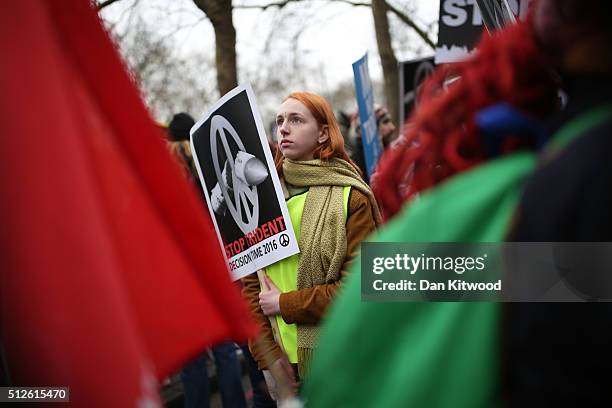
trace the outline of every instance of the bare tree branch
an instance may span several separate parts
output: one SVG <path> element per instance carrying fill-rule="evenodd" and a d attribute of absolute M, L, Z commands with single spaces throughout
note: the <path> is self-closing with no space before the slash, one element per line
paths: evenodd
<path fill-rule="evenodd" d="M 126 29 L 120 32 L 116 29 L 122 25 L 126 27 L 131 27 L 135 18 L 137 17 L 137 13 L 134 12 L 139 3 L 139 0 L 133 0 L 120 14 L 119 18 L 112 22 L 110 21 L 105 21 L 109 31 L 117 41 L 121 42 L 131 29 Z M 127 19 L 127 23 L 122 24 L 125 19 Z M 104 13 L 100 12 L 100 14 L 102 17 Z"/>
<path fill-rule="evenodd" d="M 334 0 L 337 2 L 345 3 L 354 6 L 360 6 L 371 7 L 371 3 L 367 3 L 359 2 L 348 0 Z"/>
<path fill-rule="evenodd" d="M 385 1 L 387 9 L 396 15 L 404 23 L 415 30 L 416 32 L 423 40 L 427 44 L 433 49 L 435 49 L 435 44 L 429 37 L 426 31 L 420 28 L 413 19 L 387 1 Z M 272 2 L 267 4 L 257 5 L 235 5 L 234 8 L 241 9 L 258 9 L 265 10 L 272 7 L 277 7 L 281 8 L 292 2 L 303 2 L 303 0 L 282 0 L 284 1 Z M 362 2 L 351 0 L 332 0 L 339 3 L 343 3 L 354 6 L 371 7 L 371 3 Z"/>
<path fill-rule="evenodd" d="M 435 49 L 435 45 L 433 41 L 429 37 L 427 33 L 419 27 L 417 25 L 414 20 L 398 9 L 392 5 L 387 1 L 385 1 L 388 10 L 392 12 L 403 22 L 407 25 L 414 29 L 419 36 L 433 49 Z"/>
<path fill-rule="evenodd" d="M 272 2 L 265 4 L 254 5 L 252 4 L 244 4 L 246 5 L 237 4 L 232 7 L 235 9 L 256 9 L 265 10 L 269 8 L 275 7 L 282 8 L 291 3 L 304 3 L 306 0 L 284 0 L 280 1 Z M 360 2 L 348 0 L 332 0 L 332 1 L 344 3 L 354 6 L 361 6 L 370 7 L 371 5 L 370 3 Z"/>
<path fill-rule="evenodd" d="M 198 25 L 203 21 L 207 20 L 209 18 L 205 15 L 203 15 L 196 20 L 190 23 L 189 23 L 178 25 L 172 30 L 169 32 L 164 34 L 160 39 L 165 40 L 170 38 L 179 32 L 186 29 L 190 29 Z"/>
<path fill-rule="evenodd" d="M 435 49 L 435 44 L 429 37 L 426 31 L 420 28 L 413 19 L 387 1 L 385 1 L 387 9 L 393 13 L 404 23 L 413 29 L 423 40 L 423 41 L 433 49 Z M 238 9 L 257 9 L 266 10 L 273 7 L 283 8 L 290 3 L 303 2 L 303 0 L 284 0 L 280 1 L 274 1 L 266 4 L 254 5 L 234 5 L 233 8 Z M 355 6 L 371 7 L 371 3 L 355 1 L 356 0 L 333 0 L 333 1 L 350 5 Z"/>
<path fill-rule="evenodd" d="M 415 21 L 406 14 L 391 4 L 387 1 L 385 1 L 387 9 L 393 13 L 403 22 L 407 25 L 415 30 L 418 35 L 422 38 L 425 43 L 429 45 L 433 49 L 435 49 L 435 44 L 429 37 L 425 30 L 421 29 L 415 22 Z M 362 6 L 371 7 L 371 3 L 366 3 L 349 0 L 335 0 L 333 1 L 344 3 L 355 6 Z"/>
<path fill-rule="evenodd" d="M 281 1 L 273 2 L 265 4 L 257 5 L 241 5 L 237 4 L 232 7 L 235 9 L 260 9 L 264 11 L 268 9 L 269 8 L 275 7 L 282 8 L 286 6 L 287 4 L 292 3 L 302 2 L 302 0 L 283 0 Z"/>
<path fill-rule="evenodd" d="M 120 0 L 104 0 L 98 4 L 98 11 L 99 11 L 108 6 L 109 6 L 114 3 Z"/>

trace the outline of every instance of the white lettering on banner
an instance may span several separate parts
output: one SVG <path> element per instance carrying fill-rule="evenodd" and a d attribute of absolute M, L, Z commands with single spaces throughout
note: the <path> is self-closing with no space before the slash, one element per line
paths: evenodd
<path fill-rule="evenodd" d="M 373 98 L 373 88 L 369 74 L 367 59 L 364 63 L 359 66 L 360 74 L 362 82 L 362 88 L 364 93 L 364 97 L 366 101 L 366 116 L 372 116 Z"/>
<path fill-rule="evenodd" d="M 366 136 L 368 143 L 372 143 L 376 136 L 376 129 L 377 131 L 375 118 L 374 116 L 370 116 L 364 125 L 364 127 L 366 131 Z"/>
<path fill-rule="evenodd" d="M 467 13 L 462 7 L 466 6 L 465 0 L 445 0 L 443 4 L 443 8 L 445 15 L 442 16 L 442 22 L 446 25 L 452 27 L 457 27 L 463 25 L 467 20 Z"/>
<path fill-rule="evenodd" d="M 466 23 L 468 18 L 468 11 L 464 8 L 471 7 L 472 21 L 472 25 L 479 26 L 483 24 L 483 19 L 479 8 L 475 0 L 445 0 L 442 7 L 444 14 L 442 17 L 442 22 L 449 27 L 458 27 Z M 519 5 L 518 0 L 508 0 L 508 4 L 514 15 L 519 15 Z M 529 2 L 525 0 L 520 3 L 520 16 L 524 16 L 526 14 Z"/>
<path fill-rule="evenodd" d="M 473 7 L 472 20 L 472 25 L 477 26 L 482 25 L 483 21 L 481 13 L 479 8 L 475 0 L 468 0 L 468 3 L 471 3 Z"/>

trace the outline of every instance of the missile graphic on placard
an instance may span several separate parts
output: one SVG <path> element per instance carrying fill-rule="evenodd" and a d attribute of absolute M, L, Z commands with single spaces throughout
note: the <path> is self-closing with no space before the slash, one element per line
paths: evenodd
<path fill-rule="evenodd" d="M 256 186 L 263 182 L 268 176 L 268 172 L 264 163 L 263 163 L 253 155 L 250 154 L 243 151 L 239 151 L 236 157 L 235 164 L 235 171 L 238 178 L 250 186 Z"/>
<path fill-rule="evenodd" d="M 227 193 L 231 192 L 235 188 L 247 188 L 261 184 L 268 176 L 267 166 L 254 156 L 243 151 L 239 151 L 234 162 L 234 169 L 236 181 L 238 181 L 237 185 L 234 185 L 234 178 L 231 174 L 231 170 L 228 162 L 225 163 L 221 178 L 214 187 L 211 192 L 211 204 L 214 212 L 219 215 L 223 215 L 227 207 L 223 193 L 221 189 L 221 182 L 227 187 Z"/>

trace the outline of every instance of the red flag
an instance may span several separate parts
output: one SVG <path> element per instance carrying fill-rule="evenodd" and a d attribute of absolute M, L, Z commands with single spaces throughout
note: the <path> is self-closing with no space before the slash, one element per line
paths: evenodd
<path fill-rule="evenodd" d="M 2 146 L 0 150 L 0 210 L 3 220 L 0 230 L 0 293 L 2 340 L 11 384 L 26 386 L 70 386 L 71 406 L 133 406 L 158 401 L 155 377 L 160 378 L 174 371 L 206 346 L 223 339 L 243 340 L 254 332 L 247 311 L 229 277 L 213 227 L 205 215 L 199 199 L 172 160 L 114 48 L 90 4 L 82 0 L 46 1 L 25 0 L 5 3 L 0 11 L 0 52 L 4 61 L 0 66 L 0 94 Z"/>

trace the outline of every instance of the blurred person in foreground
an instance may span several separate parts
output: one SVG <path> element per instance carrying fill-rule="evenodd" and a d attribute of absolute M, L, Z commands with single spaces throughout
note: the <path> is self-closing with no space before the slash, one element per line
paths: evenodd
<path fill-rule="evenodd" d="M 612 47 L 611 1 L 539 0 L 534 6 L 532 19 L 538 40 L 551 59 L 551 64 L 561 76 L 563 89 L 567 96 L 567 105 L 551 124 L 554 143 L 540 157 L 537 170 L 529 180 L 523 193 L 509 237 L 512 241 L 555 242 L 612 242 Z M 611 406 L 612 396 L 607 390 L 610 376 L 602 375 L 612 364 L 612 308 L 609 303 L 572 304 L 568 303 L 521 303 L 507 305 L 503 327 L 503 387 L 508 406 Z M 612 298 L 610 270 L 602 270 L 601 263 L 581 262 L 579 267 L 566 273 L 565 280 L 592 300 Z M 583 256 L 598 257 L 598 245 L 579 250 Z M 580 254 L 567 246 L 560 260 Z"/>
<path fill-rule="evenodd" d="M 610 105 L 610 1 L 535 0 L 527 22 L 515 24 L 482 39 L 474 55 L 464 62 L 440 68 L 425 85 L 420 106 L 400 145 L 383 156 L 375 189 L 388 223 L 373 240 L 380 242 L 498 242 L 506 239 L 562 241 L 611 240 L 610 127 L 612 112 Z M 612 321 L 608 305 L 529 304 L 519 305 L 469 302 L 376 304 L 360 302 L 360 272 L 357 268 L 333 308 L 321 335 L 321 348 L 306 382 L 305 395 L 310 406 L 374 406 L 483 407 L 499 405 L 516 406 L 610 405 L 610 394 L 606 392 L 607 376 L 599 374 L 612 364 L 609 345 L 612 340 Z M 570 99 L 562 111 L 558 94 L 559 78 Z M 550 120 L 557 122 L 557 128 L 545 131 Z M 419 193 L 421 200 L 411 201 Z"/>

